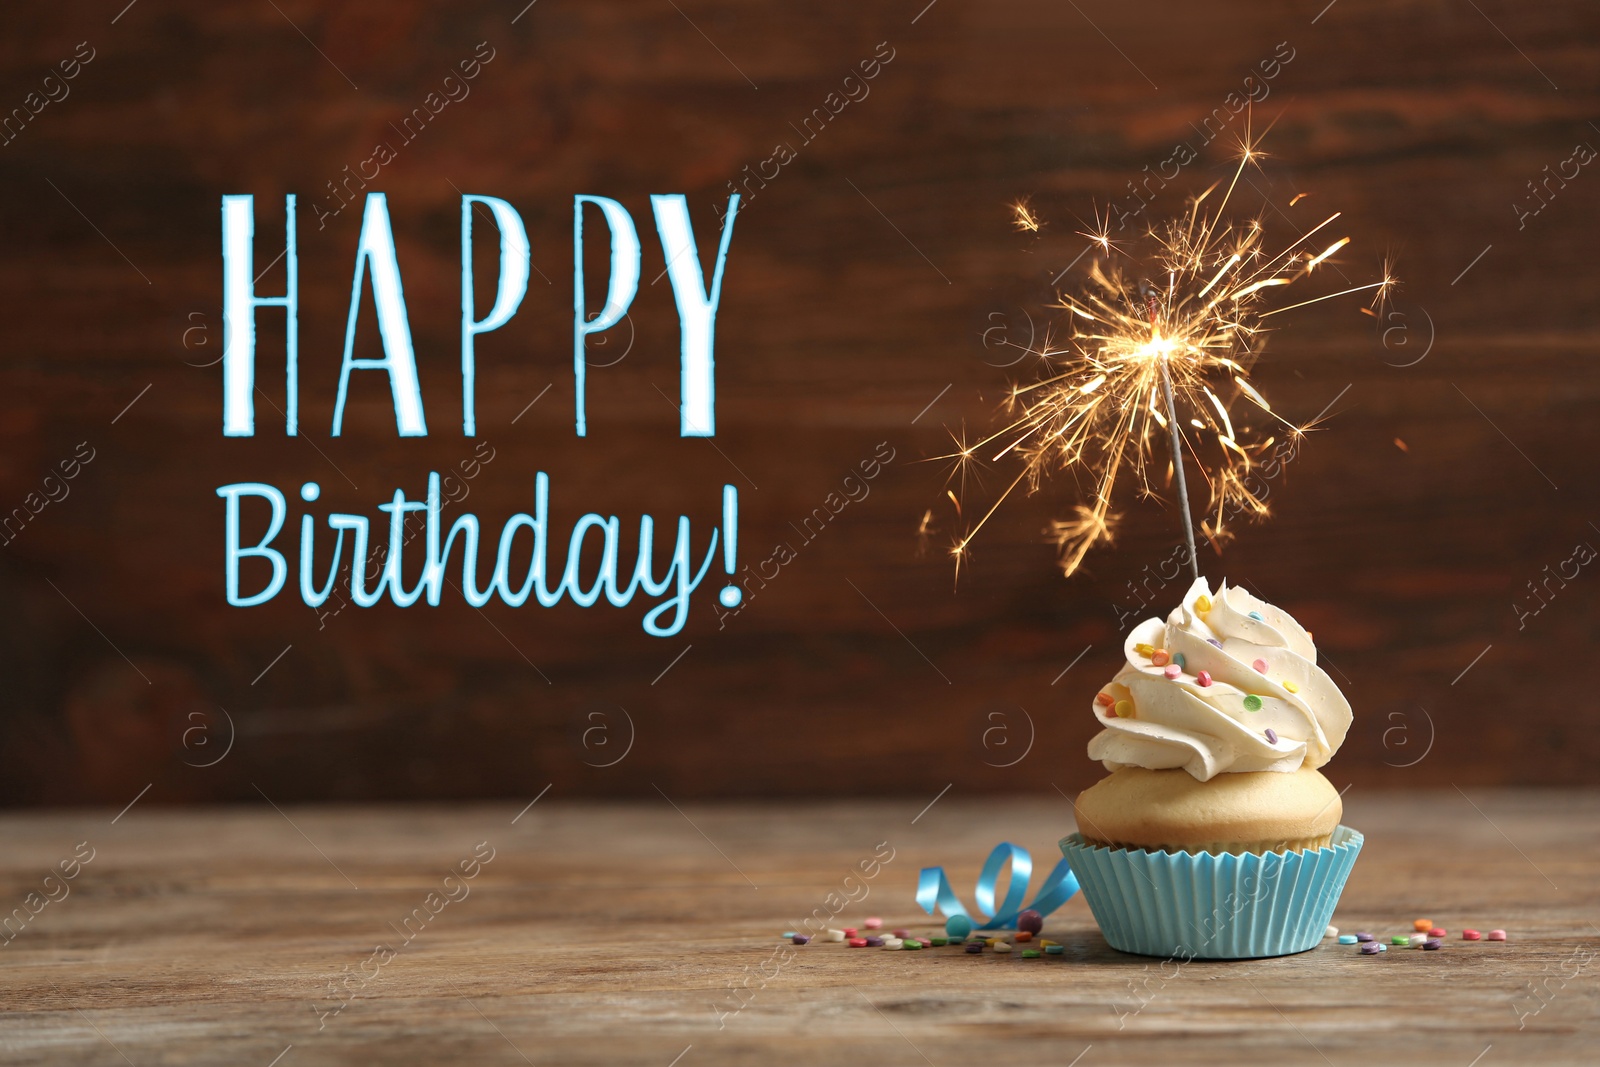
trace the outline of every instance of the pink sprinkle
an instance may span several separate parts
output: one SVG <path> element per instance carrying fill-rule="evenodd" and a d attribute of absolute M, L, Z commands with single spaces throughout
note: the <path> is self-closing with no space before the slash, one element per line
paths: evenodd
<path fill-rule="evenodd" d="M 1442 938 L 1447 936 L 1447 932 L 1444 928 L 1436 927 L 1429 931 L 1429 938 Z"/>
<path fill-rule="evenodd" d="M 1257 671 L 1264 674 L 1267 670 L 1267 663 L 1262 659 L 1256 659 L 1252 665 Z"/>
<path fill-rule="evenodd" d="M 867 929 L 877 929 L 881 928 L 883 924 L 883 920 L 878 917 L 869 917 L 864 921 L 863 926 Z"/>
<path fill-rule="evenodd" d="M 1181 676 L 1183 669 L 1176 664 L 1170 663 L 1163 668 L 1163 672 L 1168 679 L 1175 679 Z"/>
<path fill-rule="evenodd" d="M 1492 941 L 1506 941 L 1507 937 L 1506 932 L 1501 929 L 1491 930 L 1487 935 L 1486 939 Z"/>
<path fill-rule="evenodd" d="M 1212 678 L 1208 671 L 1202 670 L 1198 672 L 1197 678 L 1198 684 L 1202 687 L 1210 687 L 1213 683 Z"/>
<path fill-rule="evenodd" d="M 910 931 L 905 929 L 896 929 L 892 931 L 894 937 L 901 938 L 903 939 L 911 936 Z"/>
<path fill-rule="evenodd" d="M 1473 941 L 1480 940 L 1482 935 L 1478 930 L 1468 928 L 1463 930 L 1461 935 L 1463 940 L 1469 940 Z"/>

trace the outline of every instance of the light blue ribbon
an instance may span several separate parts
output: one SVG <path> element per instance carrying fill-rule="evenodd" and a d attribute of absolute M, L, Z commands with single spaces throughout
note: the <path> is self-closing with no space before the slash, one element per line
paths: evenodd
<path fill-rule="evenodd" d="M 1032 859 L 1027 849 L 1003 841 L 994 848 L 981 870 L 975 888 L 975 901 L 982 914 L 991 918 L 975 930 L 1012 929 L 1021 911 L 1032 872 Z M 931 915 L 937 907 L 946 916 L 970 917 L 965 907 L 953 890 L 942 866 L 921 869 L 916 897 L 918 904 Z M 1079 882 L 1064 857 L 1044 880 L 1034 901 L 1027 907 L 1045 917 L 1071 899 L 1079 891 Z M 1010 875 L 1004 901 L 997 909 L 995 903 L 996 885 L 1001 872 L 1008 862 Z"/>

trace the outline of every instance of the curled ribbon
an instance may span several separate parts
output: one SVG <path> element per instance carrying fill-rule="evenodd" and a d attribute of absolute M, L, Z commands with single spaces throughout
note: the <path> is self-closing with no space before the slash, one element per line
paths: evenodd
<path fill-rule="evenodd" d="M 1013 928 L 1022 909 L 1032 872 L 1032 859 L 1027 849 L 1003 841 L 994 848 L 981 870 L 975 888 L 975 900 L 979 910 L 990 919 L 975 929 L 985 930 Z M 921 869 L 916 897 L 918 904 L 931 915 L 937 907 L 946 916 L 968 916 L 967 910 L 953 890 L 942 866 Z M 1034 901 L 1026 907 L 1046 916 L 1071 899 L 1079 891 L 1079 883 L 1067 860 L 1062 858 L 1044 880 Z M 997 909 L 995 902 L 996 885 L 1001 872 L 1008 862 L 1010 876 L 1004 900 Z"/>

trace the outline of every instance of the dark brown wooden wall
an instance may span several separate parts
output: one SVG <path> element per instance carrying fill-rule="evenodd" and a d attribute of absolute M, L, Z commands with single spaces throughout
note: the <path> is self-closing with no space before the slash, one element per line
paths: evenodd
<path fill-rule="evenodd" d="M 1039 533 L 1076 499 L 1070 477 L 999 513 L 957 584 L 943 551 L 956 524 L 935 463 L 953 428 L 987 426 L 1010 375 L 983 332 L 1019 316 L 1083 247 L 1078 222 L 1156 164 L 1286 41 L 1292 52 L 1252 119 L 1275 124 L 1253 202 L 1343 211 L 1341 270 L 1362 281 L 1391 253 L 1406 284 L 1388 324 L 1341 304 L 1310 309 L 1272 343 L 1255 379 L 1288 417 L 1332 416 L 1271 491 L 1276 516 L 1204 563 L 1209 574 L 1250 583 L 1310 626 L 1358 716 L 1330 775 L 1339 786 L 1600 781 L 1595 645 L 1600 577 L 1586 567 L 1520 628 L 1514 605 L 1582 543 L 1600 545 L 1596 258 L 1600 173 L 1587 166 L 1520 228 L 1513 205 L 1580 145 L 1600 143 L 1600 12 L 1583 3 L 1114 4 L 1099 2 L 734 3 L 718 0 L 433 4 L 190 3 L 114 1 L 7 11 L 0 18 L 0 108 L 13 109 L 85 40 L 95 57 L 0 153 L 0 511 L 19 506 L 82 444 L 95 458 L 0 551 L 3 800 L 121 804 L 152 782 L 151 799 L 336 799 L 564 795 L 779 795 L 1075 789 L 1091 781 L 1089 697 L 1121 661 L 1117 618 L 1142 580 L 1163 614 L 1182 589 L 1149 579 L 1178 541 L 1171 511 L 1129 498 L 1119 540 L 1064 581 Z M 507 197 L 528 222 L 538 274 L 514 322 L 479 341 L 479 434 L 494 456 L 470 482 L 469 506 L 492 524 L 529 505 L 535 471 L 551 474 L 559 526 L 586 510 L 714 522 L 724 481 L 742 489 L 744 563 L 788 541 L 798 555 L 724 627 L 714 618 L 714 571 L 677 638 L 644 635 L 642 609 L 465 607 L 348 609 L 322 620 L 288 591 L 265 608 L 234 610 L 223 601 L 221 483 L 320 481 L 323 509 L 365 510 L 474 454 L 459 420 L 457 190 Z M 312 204 L 482 42 L 495 56 L 371 185 L 390 194 L 432 436 L 398 440 L 383 389 L 358 381 L 344 437 L 328 437 L 359 217 L 348 208 L 319 229 Z M 283 193 L 300 195 L 302 439 L 284 439 L 261 404 L 262 437 L 224 440 L 220 427 L 219 196 L 256 194 L 261 248 L 276 247 Z M 676 437 L 677 328 L 647 196 L 686 193 L 705 248 L 729 183 L 786 142 L 799 152 L 739 215 L 718 321 L 717 438 Z M 574 193 L 615 196 L 639 219 L 646 255 L 631 350 L 590 375 L 590 436 L 572 434 L 570 223 Z M 896 458 L 810 543 L 793 529 L 885 441 Z M 793 129 L 885 41 L 894 57 L 812 143 Z M 1210 152 L 1150 206 L 1156 216 L 1225 171 Z M 1005 204 L 1025 195 L 1051 223 L 1038 238 L 1012 232 Z M 261 384 L 281 404 L 279 362 L 263 356 Z M 932 545 L 919 548 L 918 522 L 933 509 Z"/>

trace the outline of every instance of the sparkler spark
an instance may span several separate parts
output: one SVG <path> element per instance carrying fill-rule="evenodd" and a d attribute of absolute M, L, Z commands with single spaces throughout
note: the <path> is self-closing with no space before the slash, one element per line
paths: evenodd
<path fill-rule="evenodd" d="M 1282 247 L 1270 246 L 1262 217 L 1228 222 L 1227 208 L 1246 166 L 1263 157 L 1248 135 L 1239 143 L 1238 165 L 1212 214 L 1202 210 L 1221 182 L 1192 199 L 1183 215 L 1150 228 L 1143 249 L 1128 251 L 1111 242 L 1097 214 L 1095 233 L 1083 234 L 1098 246 L 1081 293 L 1057 298 L 1067 340 L 1058 348 L 1048 335 L 1031 351 L 1043 368 L 1038 381 L 1013 385 L 1004 407 L 1011 418 L 998 431 L 973 442 L 956 437 L 956 451 L 938 458 L 952 462 L 950 478 L 964 489 L 976 465 L 1016 457 L 1022 469 L 950 550 L 958 572 L 974 537 L 1016 488 L 1036 493 L 1049 474 L 1084 471 L 1090 475 L 1091 491 L 1070 519 L 1050 524 L 1064 575 L 1074 574 L 1091 548 L 1111 539 L 1118 519 L 1112 502 L 1122 476 L 1130 472 L 1142 496 L 1161 499 L 1157 486 L 1172 483 L 1176 463 L 1187 461 L 1208 486 L 1209 499 L 1200 532 L 1218 549 L 1230 536 L 1234 516 L 1261 519 L 1270 513 L 1266 501 L 1251 485 L 1251 473 L 1277 439 L 1256 427 L 1276 422 L 1286 434 L 1301 437 L 1311 428 L 1284 421 L 1248 379 L 1266 341 L 1265 318 L 1358 292 L 1372 292 L 1377 307 L 1395 283 L 1385 266 L 1381 280 L 1281 306 L 1267 307 L 1270 293 L 1309 277 L 1349 243 L 1348 236 L 1324 245 L 1310 241 L 1339 217 L 1336 212 Z M 1036 231 L 1042 223 L 1025 202 L 1013 205 L 1018 230 Z M 1238 414 L 1231 409 L 1241 396 L 1246 402 Z"/>

